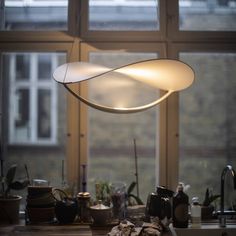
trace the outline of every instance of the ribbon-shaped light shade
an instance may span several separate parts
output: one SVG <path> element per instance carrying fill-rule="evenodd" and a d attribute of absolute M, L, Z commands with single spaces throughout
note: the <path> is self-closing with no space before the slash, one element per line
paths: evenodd
<path fill-rule="evenodd" d="M 53 77 L 57 82 L 61 83 L 79 100 L 92 107 L 106 112 L 117 113 L 132 113 L 142 111 L 152 107 L 158 104 L 169 96 L 173 92 L 182 90 L 190 86 L 194 80 L 194 71 L 190 66 L 178 60 L 162 59 L 153 59 L 151 60 L 142 61 L 130 64 L 114 69 L 86 62 L 76 62 L 64 64 L 58 67 L 53 73 Z M 122 108 L 104 106 L 90 101 L 81 96 L 70 89 L 66 84 L 73 83 L 78 83 L 87 80 L 100 77 L 100 76 L 110 78 L 119 77 L 123 76 L 146 84 L 155 88 L 167 91 L 162 97 L 148 104 L 136 107 Z"/>

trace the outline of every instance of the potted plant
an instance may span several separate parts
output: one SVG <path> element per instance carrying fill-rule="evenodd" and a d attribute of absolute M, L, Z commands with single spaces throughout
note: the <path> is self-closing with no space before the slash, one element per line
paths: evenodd
<path fill-rule="evenodd" d="M 136 222 L 137 224 L 142 221 L 145 220 L 145 209 L 146 207 L 139 196 L 133 193 L 133 191 L 137 184 L 136 182 L 132 182 L 128 188 L 127 191 L 127 217 L 130 221 L 134 223 Z"/>
<path fill-rule="evenodd" d="M 5 177 L 3 174 L 0 178 L 1 187 L 0 200 L 0 222 L 8 223 L 13 224 L 18 222 L 19 216 L 19 212 L 20 200 L 23 198 L 20 196 L 11 194 L 11 190 L 20 190 L 25 188 L 29 183 L 29 180 L 28 173 L 26 165 L 25 168 L 27 175 L 27 179 L 20 181 L 21 180 L 15 181 L 14 180 L 17 166 L 18 165 L 14 164 L 8 170 Z"/>
<path fill-rule="evenodd" d="M 213 215 L 214 208 L 215 208 L 213 204 L 212 204 L 216 199 L 220 197 L 220 195 L 213 195 L 212 191 L 211 193 L 209 189 L 210 188 L 207 188 L 205 194 L 205 198 L 202 204 L 201 209 L 201 216 L 203 220 L 206 219 L 211 219 Z"/>
<path fill-rule="evenodd" d="M 111 201 L 110 190 L 111 192 L 110 184 L 108 182 L 104 181 L 100 181 L 95 184 L 96 200 L 97 203 L 101 200 L 104 205 L 109 206 L 110 206 Z"/>

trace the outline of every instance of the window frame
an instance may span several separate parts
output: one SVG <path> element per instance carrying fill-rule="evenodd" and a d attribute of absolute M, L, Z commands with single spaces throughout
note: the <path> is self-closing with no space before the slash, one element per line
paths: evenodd
<path fill-rule="evenodd" d="M 179 31 L 178 28 L 179 17 L 178 12 L 178 0 L 160 0 L 160 31 L 156 32 L 149 32 L 143 31 L 135 32 L 126 32 L 98 31 L 89 32 L 87 19 L 88 13 L 88 0 L 69 0 L 68 11 L 68 31 L 13 31 L 15 32 L 3 31 L 0 32 L 0 52 L 21 51 L 60 51 L 67 52 L 67 56 L 68 62 L 83 60 L 87 60 L 86 56 L 86 51 L 83 45 L 94 46 L 100 49 L 98 44 L 105 45 L 109 49 L 109 44 L 114 46 L 117 50 L 125 48 L 125 44 L 132 44 L 137 43 L 136 46 L 140 45 L 159 44 L 163 45 L 162 52 L 164 58 L 168 58 L 177 59 L 179 50 L 214 50 L 218 49 L 231 51 L 235 50 L 236 32 L 226 32 L 218 31 L 214 32 L 204 31 Z M 178 138 L 179 134 L 178 125 L 178 93 L 176 92 L 169 97 L 166 101 L 160 104 L 160 134 L 157 135 L 160 137 L 160 184 L 170 188 L 174 190 L 178 181 L 178 162 L 179 158 L 178 147 Z M 68 117 L 67 132 L 67 164 L 68 182 L 72 184 L 77 184 L 78 189 L 80 189 L 81 183 L 81 171 L 80 167 L 82 163 L 86 163 L 86 157 L 87 153 L 86 146 L 87 139 L 86 124 L 86 106 L 68 94 L 67 105 Z M 4 145 L 4 138 L 5 132 L 4 127 L 7 117 L 1 117 L 1 127 L 0 131 L 2 143 L 1 142 L 2 150 L 5 150 Z M 86 88 L 78 85 L 70 85 L 75 90 L 86 96 Z M 1 102 L 0 109 L 3 114 L 5 111 L 4 104 Z"/>
<path fill-rule="evenodd" d="M 66 152 L 67 160 L 67 171 L 68 175 L 67 177 L 69 183 L 74 183 L 79 180 L 78 175 L 79 146 L 80 146 L 78 142 L 79 138 L 80 129 L 79 122 L 80 103 L 71 95 L 67 93 L 67 111 L 68 117 L 66 127 L 67 125 L 67 148 Z M 0 43 L 0 62 L 2 62 L 2 53 L 19 52 L 61 52 L 67 54 L 67 61 L 78 61 L 78 51 L 72 51 L 72 48 L 78 49 L 78 42 L 76 41 L 72 43 L 70 42 L 56 43 L 38 43 L 32 42 L 28 43 L 20 42 L 18 44 L 4 43 Z M 5 83 L 3 83 L 2 74 L 0 82 L 1 88 L 1 93 L 0 93 L 3 98 L 0 103 L 0 109 L 2 113 L 0 123 L 1 121 L 1 127 L 0 131 L 1 137 L 1 156 L 6 159 L 7 156 L 7 129 L 6 129 L 8 122 L 8 109 L 5 102 L 8 96 L 5 96 L 4 89 L 6 92 L 6 88 L 4 87 Z M 79 90 L 79 86 L 77 85 L 70 86 L 77 91 Z"/>

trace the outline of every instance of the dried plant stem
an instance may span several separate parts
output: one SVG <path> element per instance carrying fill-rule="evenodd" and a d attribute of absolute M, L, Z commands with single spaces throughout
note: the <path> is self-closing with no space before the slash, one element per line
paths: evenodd
<path fill-rule="evenodd" d="M 136 145 L 136 141 L 134 138 L 133 142 L 134 140 L 134 148 L 135 162 L 135 174 L 136 180 L 137 192 L 137 196 L 139 199 L 139 187 L 138 172 L 138 161 L 137 150 Z"/>

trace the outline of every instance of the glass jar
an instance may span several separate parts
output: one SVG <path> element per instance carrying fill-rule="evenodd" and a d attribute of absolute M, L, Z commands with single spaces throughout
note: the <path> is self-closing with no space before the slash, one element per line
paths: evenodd
<path fill-rule="evenodd" d="M 91 218 L 89 209 L 90 205 L 90 193 L 86 192 L 81 192 L 77 194 L 78 204 L 78 211 L 79 221 L 85 223 L 89 223 L 91 222 Z"/>
<path fill-rule="evenodd" d="M 120 220 L 125 218 L 126 210 L 126 184 L 122 182 L 115 182 L 111 184 L 111 199 L 113 207 L 113 217 L 116 219 L 120 219 Z"/>

